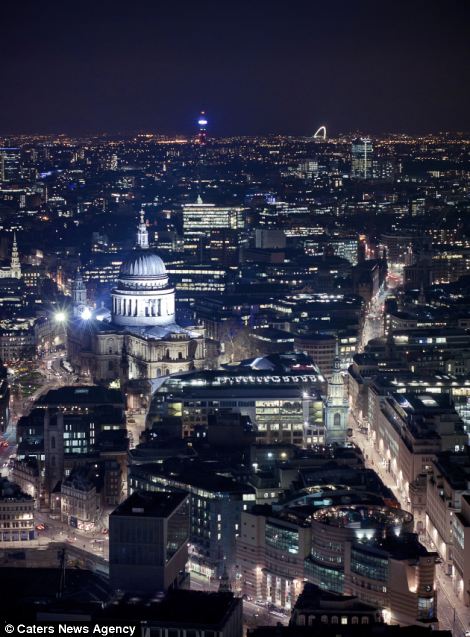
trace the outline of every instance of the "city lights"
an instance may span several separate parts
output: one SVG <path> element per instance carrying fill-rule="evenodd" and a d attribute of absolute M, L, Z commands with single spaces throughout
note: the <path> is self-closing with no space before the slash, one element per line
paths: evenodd
<path fill-rule="evenodd" d="M 64 311 L 60 310 L 56 312 L 55 311 L 54 318 L 57 323 L 64 323 L 67 319 L 67 313 Z"/>
<path fill-rule="evenodd" d="M 93 314 L 92 313 L 91 309 L 87 307 L 85 307 L 82 312 L 81 314 L 81 318 L 86 321 L 90 320 L 91 319 Z"/>
<path fill-rule="evenodd" d="M 36 631 L 40 616 L 70 632 L 66 618 L 84 618 L 82 632 L 129 633 L 137 626 L 147 633 L 280 637 L 328 634 L 426 637 L 433 630 L 463 637 L 470 626 L 470 121 L 468 82 L 470 3 L 426 3 L 426 12 L 408 2 L 405 15 L 391 2 L 353 11 L 347 3 L 287 3 L 278 11 L 238 2 L 182 10 L 177 3 L 118 3 L 112 12 L 97 5 L 78 12 L 63 2 L 59 12 L 40 2 L 33 12 L 2 6 L 4 87 L 0 128 L 0 563 L 2 619 L 6 632 Z"/>

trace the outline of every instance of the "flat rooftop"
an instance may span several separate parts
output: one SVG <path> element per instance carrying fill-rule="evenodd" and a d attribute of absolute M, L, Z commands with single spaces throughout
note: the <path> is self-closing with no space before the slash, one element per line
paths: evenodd
<path fill-rule="evenodd" d="M 203 625 L 221 625 L 229 612 L 239 603 L 230 592 L 209 592 L 186 590 L 177 590 L 168 593 L 164 600 L 153 608 L 152 619 L 162 622 L 172 622 Z"/>
<path fill-rule="evenodd" d="M 198 463 L 193 469 L 190 465 L 183 468 L 179 471 L 166 472 L 160 463 L 144 463 L 146 464 L 135 465 L 130 467 L 130 476 L 140 477 L 155 476 L 181 484 L 185 486 L 198 488 L 211 492 L 219 492 L 237 494 L 254 493 L 254 491 L 250 486 L 242 484 L 231 478 L 207 470 Z"/>
<path fill-rule="evenodd" d="M 54 389 L 50 390 L 36 401 L 36 404 L 45 406 L 52 405 L 56 405 L 71 404 L 75 405 L 88 404 L 109 405 L 114 404 L 124 404 L 124 398 L 121 392 L 115 389 L 108 389 L 98 386 L 66 386 L 58 389 Z"/>
<path fill-rule="evenodd" d="M 136 492 L 131 495 L 112 512 L 110 517 L 152 517 L 161 518 L 168 517 L 186 498 L 188 494 L 184 493 L 156 492 L 148 493 Z"/>

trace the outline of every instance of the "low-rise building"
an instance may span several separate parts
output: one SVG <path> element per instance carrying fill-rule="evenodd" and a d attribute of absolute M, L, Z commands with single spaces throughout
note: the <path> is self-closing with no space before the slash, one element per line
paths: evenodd
<path fill-rule="evenodd" d="M 15 541 L 26 542 L 35 539 L 34 520 L 34 513 L 35 503 L 34 498 L 22 491 L 18 485 L 5 478 L 0 478 L 0 545 Z"/>
<path fill-rule="evenodd" d="M 343 595 L 321 589 L 319 586 L 307 582 L 295 605 L 291 615 L 290 626 L 324 626 L 325 624 L 345 626 L 383 624 L 383 618 L 381 610 L 376 606 L 363 602 L 355 595 Z"/>

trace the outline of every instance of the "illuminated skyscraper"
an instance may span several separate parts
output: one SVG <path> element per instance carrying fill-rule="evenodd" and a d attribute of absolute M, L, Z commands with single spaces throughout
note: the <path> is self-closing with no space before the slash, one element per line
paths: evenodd
<path fill-rule="evenodd" d="M 218 229 L 229 229 L 240 230 L 245 227 L 245 221 L 246 209 L 241 207 L 225 206 L 217 206 L 214 204 L 203 202 L 199 195 L 196 203 L 183 204 L 183 222 L 185 249 L 194 252 L 200 244 L 200 241 L 206 239 L 211 231 Z"/>
<path fill-rule="evenodd" d="M 352 141 L 351 156 L 351 177 L 358 179 L 371 179 L 373 176 L 373 148 L 371 140 L 367 138 L 360 138 Z"/>
<path fill-rule="evenodd" d="M 201 111 L 200 115 L 197 122 L 198 123 L 199 131 L 197 137 L 197 142 L 202 145 L 206 144 L 207 138 L 207 127 L 208 121 L 205 112 Z"/>
<path fill-rule="evenodd" d="M 20 167 L 20 148 L 4 147 L 0 149 L 0 183 L 3 182 L 8 183 L 13 182 L 18 179 Z"/>

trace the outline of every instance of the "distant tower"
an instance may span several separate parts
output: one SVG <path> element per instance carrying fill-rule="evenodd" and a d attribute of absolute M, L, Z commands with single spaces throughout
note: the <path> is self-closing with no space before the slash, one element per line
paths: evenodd
<path fill-rule="evenodd" d="M 197 137 L 197 142 L 201 145 L 206 144 L 207 138 L 207 127 L 208 121 L 204 111 L 202 111 L 198 119 L 198 123 L 199 131 Z"/>
<path fill-rule="evenodd" d="M 12 248 L 11 260 L 10 271 L 10 276 L 13 278 L 21 279 L 21 268 L 17 246 L 16 233 L 14 233 Z"/>
<path fill-rule="evenodd" d="M 137 248 L 144 249 L 148 249 L 149 247 L 148 230 L 144 218 L 144 213 L 145 212 L 141 211 L 140 216 L 140 222 L 138 226 L 137 237 Z"/>
<path fill-rule="evenodd" d="M 81 317 L 86 307 L 87 303 L 87 294 L 86 287 L 83 280 L 80 272 L 78 268 L 77 269 L 76 274 L 71 286 L 73 309 L 73 315 Z"/>
<path fill-rule="evenodd" d="M 325 404 L 325 416 L 326 444 L 336 443 L 341 445 L 346 442 L 347 432 L 347 422 L 349 406 L 344 393 L 344 383 L 341 373 L 339 353 L 337 349 L 332 375 L 328 381 L 328 392 Z"/>

